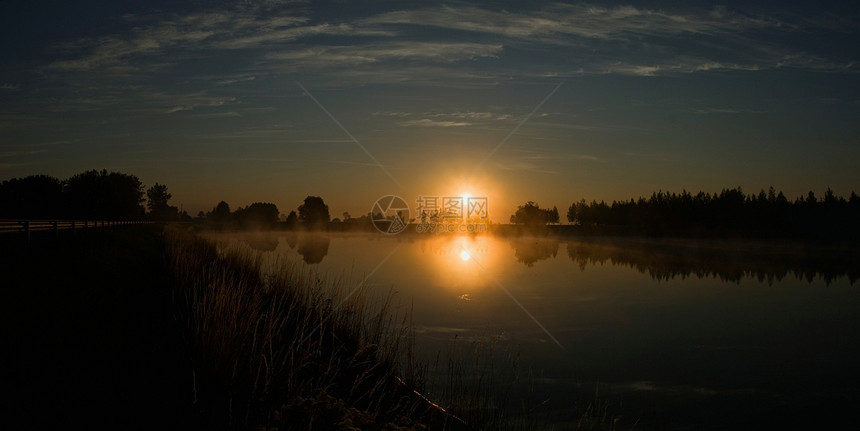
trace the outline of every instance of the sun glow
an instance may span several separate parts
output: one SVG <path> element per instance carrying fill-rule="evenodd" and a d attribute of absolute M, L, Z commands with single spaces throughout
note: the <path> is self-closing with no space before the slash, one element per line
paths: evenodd
<path fill-rule="evenodd" d="M 480 290 L 494 285 L 487 274 L 495 274 L 503 270 L 499 267 L 500 257 L 507 253 L 510 247 L 504 240 L 487 235 L 437 235 L 428 238 L 423 244 L 421 249 L 416 249 L 416 259 L 426 264 L 425 268 L 439 286 L 449 287 L 459 295 L 466 291 L 472 294 Z"/>
<path fill-rule="evenodd" d="M 506 200 L 507 188 L 502 188 L 491 178 L 484 174 L 478 173 L 467 176 L 462 172 L 471 172 L 475 169 L 473 164 L 460 166 L 458 172 L 452 172 L 447 176 L 451 179 L 446 183 L 440 184 L 439 189 L 439 196 L 455 196 L 460 198 L 464 209 L 468 209 L 470 204 L 474 204 L 480 200 L 487 203 L 484 207 L 499 209 L 506 208 L 510 205 Z M 493 214 L 488 211 L 486 215 L 489 220 L 497 221 Z"/>

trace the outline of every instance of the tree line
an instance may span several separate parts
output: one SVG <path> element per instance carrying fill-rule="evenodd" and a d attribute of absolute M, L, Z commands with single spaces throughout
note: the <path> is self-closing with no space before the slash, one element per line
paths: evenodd
<path fill-rule="evenodd" d="M 0 218 L 11 219 L 68 219 L 135 220 L 149 219 L 154 220 L 170 220 L 191 219 L 188 215 L 168 203 L 172 196 L 165 185 L 157 183 L 145 190 L 143 184 L 137 176 L 104 170 L 89 170 L 72 176 L 64 180 L 46 175 L 34 175 L 22 178 L 14 178 L 0 183 Z"/>
<path fill-rule="evenodd" d="M 528 201 L 526 204 L 519 206 L 516 212 L 510 218 L 510 222 L 514 224 L 532 225 L 559 224 L 559 214 L 556 206 L 551 209 L 541 209 L 538 204 L 532 201 Z"/>
<path fill-rule="evenodd" d="M 228 202 L 221 201 L 209 212 L 200 211 L 197 216 L 197 220 L 218 228 L 232 227 L 245 228 L 273 228 L 281 222 L 286 229 L 295 229 L 302 227 L 312 230 L 324 230 L 332 220 L 329 212 L 329 208 L 320 196 L 307 196 L 297 210 L 293 210 L 282 219 L 279 211 L 276 205 L 272 203 L 261 202 L 253 203 L 246 207 L 241 207 L 232 212 Z"/>
<path fill-rule="evenodd" d="M 47 175 L 33 175 L 21 178 L 14 178 L 0 182 L 0 219 L 28 219 L 117 220 L 196 221 L 217 227 L 246 228 L 272 228 L 281 223 L 281 227 L 292 229 L 324 230 L 332 222 L 370 222 L 369 216 L 353 218 L 347 212 L 343 213 L 343 219 L 331 218 L 328 206 L 320 196 L 307 196 L 299 207 L 286 215 L 281 215 L 276 205 L 268 202 L 258 202 L 232 210 L 227 202 L 221 201 L 209 212 L 200 211 L 195 219 L 169 202 L 172 197 L 166 185 L 157 182 L 146 190 L 138 176 L 117 172 L 109 172 L 103 169 L 85 171 L 63 180 Z"/>
<path fill-rule="evenodd" d="M 594 201 L 587 203 L 584 199 L 570 205 L 567 215 L 568 222 L 579 225 L 584 231 L 629 233 L 662 236 L 672 235 L 711 236 L 798 237 L 803 238 L 860 238 L 860 230 L 857 223 L 860 218 L 860 197 L 853 191 L 847 199 L 836 195 L 829 187 L 820 199 L 811 190 L 805 196 L 790 200 L 782 192 L 770 187 L 768 191 L 761 190 L 758 194 L 746 194 L 738 187 L 711 194 L 702 191 L 692 194 L 685 190 L 680 193 L 656 192 L 649 197 L 626 201 L 614 201 L 610 204 Z"/>
<path fill-rule="evenodd" d="M 734 236 L 860 239 L 860 198 L 853 190 L 848 198 L 837 196 L 829 187 L 820 199 L 811 191 L 804 196 L 791 200 L 773 188 L 748 195 L 739 186 L 716 193 L 700 192 L 693 194 L 685 190 L 680 193 L 654 192 L 650 197 L 611 202 L 582 200 L 569 205 L 566 219 L 582 233 L 664 236 Z M 20 219 L 185 220 L 193 220 L 187 213 L 168 203 L 172 197 L 166 185 L 156 183 L 147 190 L 137 176 L 118 172 L 90 170 L 62 180 L 46 175 L 34 175 L 0 182 L 0 219 Z M 290 229 L 326 230 L 339 225 L 344 230 L 371 224 L 372 213 L 355 218 L 344 212 L 342 218 L 331 218 L 328 206 L 320 196 L 307 196 L 297 209 L 282 216 L 274 203 L 256 202 L 232 211 L 228 203 L 221 201 L 210 212 L 199 212 L 196 220 L 218 227 L 271 228 L 277 225 Z M 511 223 L 531 227 L 558 224 L 560 220 L 558 208 L 541 208 L 537 203 L 530 201 L 520 206 L 510 218 Z"/>

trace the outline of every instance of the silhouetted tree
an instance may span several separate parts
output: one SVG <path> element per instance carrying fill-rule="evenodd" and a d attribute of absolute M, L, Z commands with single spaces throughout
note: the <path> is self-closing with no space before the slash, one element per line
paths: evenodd
<path fill-rule="evenodd" d="M 63 216 L 61 211 L 62 203 L 62 183 L 59 179 L 44 175 L 33 175 L 21 179 L 15 178 L 0 183 L 0 218 L 10 218 L 43 219 L 59 218 Z"/>
<path fill-rule="evenodd" d="M 147 199 L 147 207 L 150 212 L 150 217 L 154 220 L 168 221 L 169 220 L 176 220 L 179 216 L 178 208 L 174 206 L 169 206 L 168 201 L 173 197 L 168 191 L 167 186 L 157 183 L 148 189 L 146 193 Z"/>
<path fill-rule="evenodd" d="M 530 226 L 545 225 L 549 220 L 549 216 L 548 211 L 540 208 L 539 205 L 532 201 L 530 201 L 525 204 L 520 206 L 510 220 L 514 223 Z"/>
<path fill-rule="evenodd" d="M 818 202 L 815 196 L 813 191 L 809 191 L 805 200 L 805 204 L 810 208 L 815 207 L 815 206 Z"/>
<path fill-rule="evenodd" d="M 555 223 L 555 224 L 559 223 L 559 215 L 558 210 L 556 206 L 554 206 L 552 210 L 547 210 L 547 219 L 548 223 Z"/>
<path fill-rule="evenodd" d="M 574 203 L 570 205 L 570 206 L 567 213 L 567 218 L 568 222 L 572 224 L 575 223 L 577 215 L 577 207 L 575 203 Z"/>
<path fill-rule="evenodd" d="M 225 222 L 229 220 L 231 216 L 231 210 L 229 204 L 224 201 L 220 201 L 212 210 L 211 215 L 212 221 L 217 222 Z"/>
<path fill-rule="evenodd" d="M 143 185 L 136 176 L 113 172 L 90 170 L 67 179 L 63 191 L 66 217 L 82 219 L 87 218 L 112 219 L 120 220 L 125 219 L 139 219 L 144 215 L 143 200 Z"/>
<path fill-rule="evenodd" d="M 286 218 L 285 222 L 286 224 L 288 229 L 295 229 L 297 226 L 298 221 L 298 217 L 296 213 L 296 211 L 290 211 L 290 212 Z"/>
<path fill-rule="evenodd" d="M 298 212 L 299 220 L 309 229 L 319 229 L 324 228 L 326 224 L 330 221 L 329 209 L 320 196 L 308 196 L 304 199 L 304 203 L 298 207 Z"/>
<path fill-rule="evenodd" d="M 271 228 L 275 226 L 279 219 L 279 212 L 275 204 L 271 203 L 262 203 L 258 202 L 252 204 L 245 208 L 241 208 L 233 214 L 239 224 L 244 227 L 257 228 Z"/>

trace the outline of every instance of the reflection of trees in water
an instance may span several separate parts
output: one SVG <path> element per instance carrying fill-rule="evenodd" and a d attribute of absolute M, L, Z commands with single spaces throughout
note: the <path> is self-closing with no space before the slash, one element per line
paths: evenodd
<path fill-rule="evenodd" d="M 518 261 L 530 267 L 537 261 L 556 257 L 560 240 L 550 237 L 532 238 L 524 237 L 526 238 L 511 238 L 511 245 L 515 251 L 515 256 Z"/>
<path fill-rule="evenodd" d="M 320 263 L 327 254 L 329 249 L 330 239 L 319 235 L 311 234 L 303 234 L 298 240 L 297 252 L 302 255 L 304 262 L 308 264 L 313 264 Z"/>
<path fill-rule="evenodd" d="M 284 236 L 285 236 L 285 238 L 286 242 L 290 249 L 295 249 L 297 245 L 298 241 L 298 233 L 294 232 L 286 232 Z"/>
<path fill-rule="evenodd" d="M 241 238 L 244 242 L 253 249 L 261 251 L 273 251 L 277 248 L 278 242 L 276 237 L 267 233 L 258 233 Z"/>
<path fill-rule="evenodd" d="M 791 276 L 810 282 L 820 278 L 828 285 L 837 278 L 847 276 L 852 286 L 860 274 L 860 260 L 854 250 L 819 247 L 806 247 L 799 245 L 779 245 L 745 242 L 696 243 L 677 243 L 624 240 L 608 242 L 568 242 L 567 249 L 569 258 L 583 270 L 589 265 L 609 263 L 616 265 L 628 266 L 649 275 L 656 280 L 682 279 L 692 276 L 700 278 L 716 278 L 728 282 L 739 282 L 744 278 L 754 278 L 769 284 Z"/>

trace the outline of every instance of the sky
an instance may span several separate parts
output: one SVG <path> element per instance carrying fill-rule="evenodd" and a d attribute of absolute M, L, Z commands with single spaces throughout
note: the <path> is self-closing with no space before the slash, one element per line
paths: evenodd
<path fill-rule="evenodd" d="M 487 196 L 492 220 L 504 221 L 526 200 L 564 211 L 579 199 L 612 201 L 650 195 L 654 191 L 715 191 L 740 185 L 748 194 L 773 186 L 791 198 L 830 187 L 841 196 L 860 189 L 860 3 L 853 1 L 830 4 L 818 2 L 559 2 L 261 1 L 39 2 L 11 0 L 0 4 L 0 180 L 41 173 L 63 179 L 91 168 L 135 174 L 147 185 L 166 183 L 176 204 L 193 215 L 226 200 L 234 209 L 255 202 L 274 202 L 284 214 L 297 207 L 307 195 L 323 196 L 333 216 L 367 214 L 377 197 L 394 194 L 415 203 L 419 196 Z"/>

